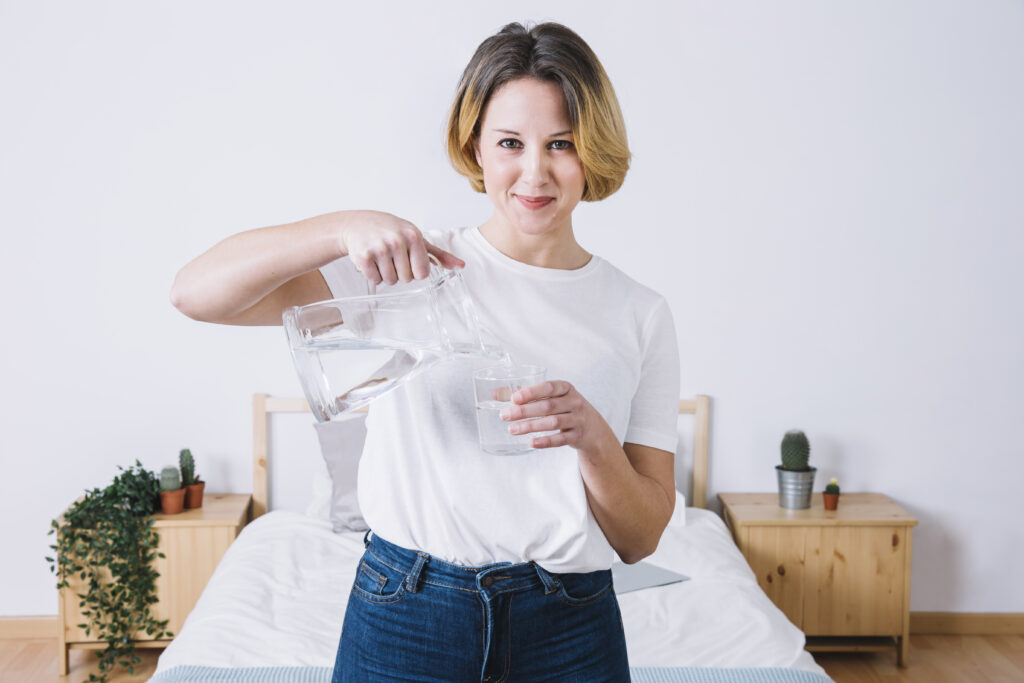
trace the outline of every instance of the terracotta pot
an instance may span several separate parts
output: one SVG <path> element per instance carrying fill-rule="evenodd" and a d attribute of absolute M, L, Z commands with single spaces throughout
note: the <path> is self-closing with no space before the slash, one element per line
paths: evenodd
<path fill-rule="evenodd" d="M 825 510 L 836 510 L 837 508 L 840 494 L 823 493 L 824 505 Z"/>
<path fill-rule="evenodd" d="M 189 509 L 200 508 L 202 505 L 203 494 L 205 486 L 205 482 L 201 481 L 199 482 L 185 487 L 187 492 L 185 502 L 185 507 Z"/>
<path fill-rule="evenodd" d="M 176 514 L 182 512 L 186 490 L 183 486 L 181 489 L 160 492 L 161 507 L 163 514 Z"/>

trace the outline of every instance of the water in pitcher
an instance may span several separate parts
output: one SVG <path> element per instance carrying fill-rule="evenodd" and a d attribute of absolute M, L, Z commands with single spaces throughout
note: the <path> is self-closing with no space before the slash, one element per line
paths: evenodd
<path fill-rule="evenodd" d="M 316 341 L 292 348 L 293 357 L 314 412 L 322 422 L 363 407 L 379 397 L 395 389 L 441 360 L 453 357 L 475 357 L 492 359 L 504 366 L 511 362 L 510 354 L 498 344 L 484 345 L 454 344 L 449 351 L 400 340 L 386 339 L 335 338 Z"/>
<path fill-rule="evenodd" d="M 512 360 L 495 338 L 480 326 L 471 298 L 458 271 L 447 271 L 434 264 L 429 280 L 377 287 L 373 294 L 335 299 L 287 309 L 283 312 L 283 323 L 299 377 L 314 415 L 322 422 L 342 418 L 395 388 L 441 360 L 460 357 L 488 358 L 507 366 Z"/>

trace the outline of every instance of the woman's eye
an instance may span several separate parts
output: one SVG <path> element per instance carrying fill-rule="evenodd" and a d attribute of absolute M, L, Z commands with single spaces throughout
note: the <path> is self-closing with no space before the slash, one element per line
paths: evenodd
<path fill-rule="evenodd" d="M 516 139 L 507 138 L 499 141 L 498 145 L 503 148 L 510 149 L 519 149 L 523 147 L 522 142 Z M 574 146 L 572 142 L 568 140 L 555 140 L 550 143 L 550 148 L 557 150 L 568 150 L 573 149 Z"/>

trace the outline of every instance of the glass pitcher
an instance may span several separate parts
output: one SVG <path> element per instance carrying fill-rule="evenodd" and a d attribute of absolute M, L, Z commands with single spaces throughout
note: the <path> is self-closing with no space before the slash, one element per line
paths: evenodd
<path fill-rule="evenodd" d="M 459 355 L 501 358 L 505 355 L 498 345 L 485 343 L 483 333 L 460 272 L 441 268 L 434 258 L 428 279 L 377 287 L 374 294 L 336 299 L 286 309 L 283 313 L 283 323 L 293 359 L 304 392 L 317 421 L 324 422 L 342 417 L 397 387 L 434 363 Z"/>

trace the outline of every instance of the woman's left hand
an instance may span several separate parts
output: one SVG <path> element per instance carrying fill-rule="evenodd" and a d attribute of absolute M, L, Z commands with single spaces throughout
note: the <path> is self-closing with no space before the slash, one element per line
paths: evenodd
<path fill-rule="evenodd" d="M 511 397 L 514 405 L 503 410 L 501 414 L 502 419 L 507 421 L 526 420 L 509 425 L 510 433 L 519 435 L 537 432 L 557 431 L 557 433 L 532 438 L 533 448 L 547 448 L 568 445 L 582 451 L 597 451 L 608 437 L 615 441 L 614 433 L 599 412 L 568 381 L 554 380 L 540 383 L 517 391 Z"/>

